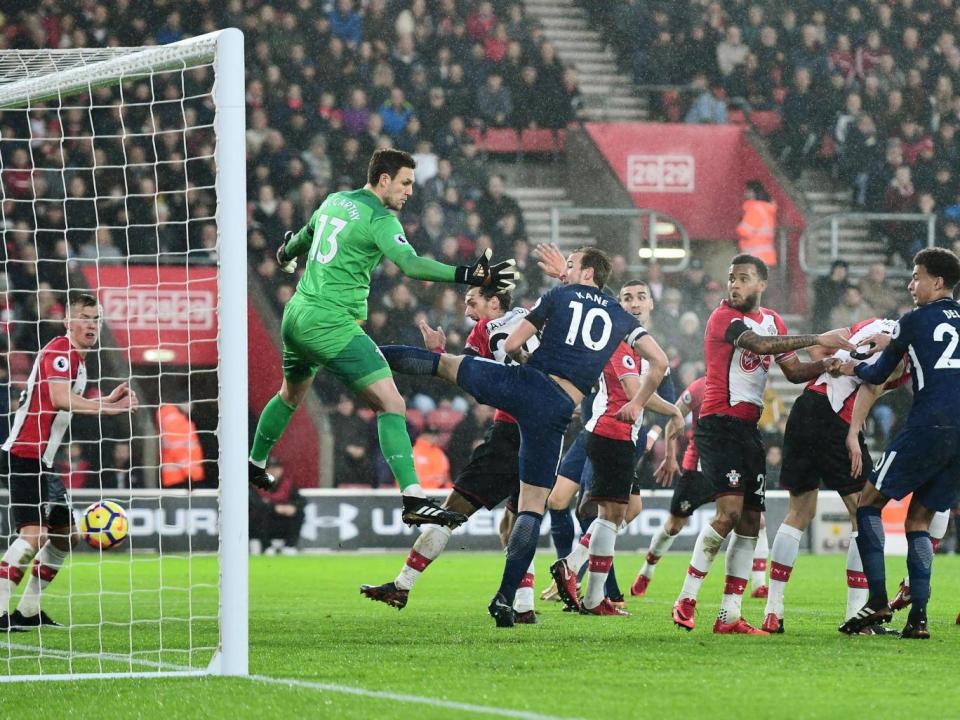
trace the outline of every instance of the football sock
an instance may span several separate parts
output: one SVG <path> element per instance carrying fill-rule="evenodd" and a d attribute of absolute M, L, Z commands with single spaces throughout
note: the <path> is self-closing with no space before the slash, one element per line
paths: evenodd
<path fill-rule="evenodd" d="M 773 613 L 782 619 L 784 612 L 784 599 L 785 589 L 798 555 L 800 543 L 804 532 L 783 522 L 779 528 L 774 541 L 770 557 L 771 563 L 769 586 L 769 592 L 766 607 L 765 614 Z"/>
<path fill-rule="evenodd" d="M 41 607 L 41 597 L 45 588 L 53 581 L 69 553 L 58 548 L 52 542 L 48 541 L 37 554 L 32 567 L 31 575 L 17 608 L 26 617 L 36 616 L 40 611 Z"/>
<path fill-rule="evenodd" d="M 664 554 L 669 550 L 673 543 L 676 536 L 668 534 L 662 526 L 653 537 L 643 566 L 640 573 L 649 579 L 653 577 L 656 565 Z"/>
<path fill-rule="evenodd" d="M 857 543 L 869 590 L 869 601 L 873 602 L 874 609 L 888 602 L 885 580 L 884 547 L 885 539 L 881 516 L 881 509 L 874 507 L 859 507 L 856 514 L 858 530 Z"/>
<path fill-rule="evenodd" d="M 754 589 L 766 585 L 766 573 L 769 551 L 769 547 L 767 535 L 765 528 L 760 528 L 759 535 L 753 557 L 751 584 Z"/>
<path fill-rule="evenodd" d="M 926 618 L 926 608 L 930 595 L 930 583 L 933 555 L 930 533 L 921 531 L 913 531 L 905 533 L 908 546 L 907 555 L 907 564 L 912 605 L 909 618 L 914 621 Z"/>
<path fill-rule="evenodd" d="M 757 537 L 742 536 L 732 531 L 726 554 L 726 570 L 725 587 L 718 619 L 725 623 L 731 623 L 740 618 L 743 595 L 752 565 Z"/>
<path fill-rule="evenodd" d="M 428 565 L 442 553 L 446 546 L 453 530 L 445 526 L 433 525 L 428 525 L 423 530 L 410 552 L 400 573 L 394 581 L 398 588 L 407 590 L 411 589 Z"/>
<path fill-rule="evenodd" d="M 535 555 L 543 515 L 530 511 L 521 511 L 518 515 L 511 534 L 506 551 L 506 560 L 499 592 L 508 604 L 512 605 L 515 599 L 516 592 Z"/>
<path fill-rule="evenodd" d="M 7 612 L 10 598 L 14 590 L 21 580 L 25 569 L 33 559 L 35 552 L 30 543 L 19 537 L 9 545 L 0 562 L 0 614 Z"/>
<path fill-rule="evenodd" d="M 557 510 L 549 509 L 551 526 L 550 527 L 551 534 L 558 558 L 566 557 L 571 552 L 575 533 L 574 528 L 573 519 L 569 509 Z"/>
<path fill-rule="evenodd" d="M 420 376 L 433 376 L 437 374 L 441 355 L 427 349 L 403 345 L 386 345 L 379 348 L 390 367 L 392 371 L 402 374 Z"/>
<path fill-rule="evenodd" d="M 250 454 L 250 460 L 259 467 L 264 467 L 271 450 L 278 441 L 288 425 L 290 420 L 296 409 L 282 400 L 278 393 L 266 405 L 261 413 L 257 425 L 253 444 Z"/>
<path fill-rule="evenodd" d="M 615 565 L 611 563 L 605 583 L 605 595 L 613 600 L 623 600 L 623 594 L 618 584 L 615 572 Z"/>
<path fill-rule="evenodd" d="M 707 523 L 698 535 L 682 588 L 680 598 L 691 598 L 696 600 L 701 586 L 719 550 L 724 538 L 716 532 L 712 525 Z"/>
<path fill-rule="evenodd" d="M 845 620 L 853 617 L 866 603 L 868 598 L 867 581 L 861 560 L 857 543 L 858 532 L 851 531 L 847 559 L 847 602 Z"/>
<path fill-rule="evenodd" d="M 515 611 L 519 613 L 530 611 L 534 609 L 534 593 L 535 571 L 534 563 L 532 560 L 520 583 L 520 586 L 517 590 L 513 606 Z"/>
<path fill-rule="evenodd" d="M 589 544 L 591 539 L 592 523 L 582 535 L 578 543 L 576 543 L 570 553 L 564 559 L 571 572 L 578 573 L 587 561 L 589 557 Z"/>
<path fill-rule="evenodd" d="M 598 519 L 592 523 L 591 538 L 589 544 L 589 562 L 587 591 L 584 596 L 584 607 L 593 608 L 600 604 L 604 598 L 606 581 L 612 563 L 617 532 L 617 526 L 608 520 Z"/>
<path fill-rule="evenodd" d="M 381 452 L 397 481 L 402 493 L 419 497 L 426 497 L 419 485 L 414 465 L 412 445 L 407 431 L 405 415 L 397 413 L 383 413 L 377 414 L 377 427 Z"/>

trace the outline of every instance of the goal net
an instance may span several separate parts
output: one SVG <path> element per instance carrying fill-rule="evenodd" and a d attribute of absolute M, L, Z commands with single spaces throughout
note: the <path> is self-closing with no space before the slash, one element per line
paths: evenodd
<path fill-rule="evenodd" d="M 230 28 L 163 47 L 0 51 L 0 215 L 5 251 L 0 260 L 0 376 L 8 375 L 0 402 L 11 421 L 0 430 L 20 442 L 26 429 L 13 413 L 40 390 L 34 369 L 40 349 L 64 334 L 70 296 L 86 292 L 98 300 L 101 335 L 85 356 L 87 398 L 106 398 L 122 382 L 139 398 L 140 409 L 115 415 L 75 413 L 43 479 L 16 477 L 5 462 L 0 489 L 0 551 L 10 561 L 0 567 L 0 600 L 10 589 L 8 612 L 35 618 L 37 608 L 61 625 L 0 634 L 0 681 L 167 674 L 247 674 L 247 406 L 245 154 L 243 35 Z M 95 549 L 81 539 L 58 565 L 52 554 L 33 559 L 6 552 L 17 539 L 26 509 L 11 501 L 18 482 L 45 484 L 53 500 L 59 483 L 65 484 L 76 524 L 91 503 L 110 500 L 125 510 L 130 532 L 117 547 Z"/>

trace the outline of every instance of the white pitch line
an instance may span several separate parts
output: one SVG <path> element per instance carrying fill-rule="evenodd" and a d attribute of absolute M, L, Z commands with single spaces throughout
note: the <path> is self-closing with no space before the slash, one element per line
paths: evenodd
<path fill-rule="evenodd" d="M 379 691 L 358 687 L 288 678 L 281 678 L 259 675 L 252 675 L 248 678 L 257 682 L 316 690 L 323 692 L 330 692 L 423 705 L 464 712 L 492 715 L 520 720 L 577 720 L 577 718 L 564 718 L 532 712 L 444 700 L 430 697 L 396 693 L 388 691 Z"/>

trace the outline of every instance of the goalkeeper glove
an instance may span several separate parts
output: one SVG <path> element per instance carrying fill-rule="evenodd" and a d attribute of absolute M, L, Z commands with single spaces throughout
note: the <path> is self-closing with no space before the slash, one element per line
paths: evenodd
<path fill-rule="evenodd" d="M 295 272 L 297 267 L 298 262 L 296 257 L 289 258 L 286 254 L 286 246 L 294 236 L 293 231 L 287 231 L 284 236 L 284 241 L 277 250 L 276 257 L 282 271 L 286 273 L 291 274 Z"/>
<path fill-rule="evenodd" d="M 455 282 L 480 287 L 492 287 L 499 291 L 511 290 L 515 288 L 515 260 L 511 259 L 490 265 L 492 250 L 488 248 L 482 253 L 472 265 L 456 266 Z"/>

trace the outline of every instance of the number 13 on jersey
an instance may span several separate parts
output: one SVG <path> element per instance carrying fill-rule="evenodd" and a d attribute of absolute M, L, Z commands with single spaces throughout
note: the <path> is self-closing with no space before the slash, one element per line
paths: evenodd
<path fill-rule="evenodd" d="M 308 258 L 322 264 L 327 264 L 334 258 L 338 250 L 338 244 L 337 237 L 347 225 L 347 221 L 320 213 L 318 217 L 318 223 Z M 329 230 L 325 239 L 324 234 Z M 326 251 L 323 250 L 326 243 Z"/>

